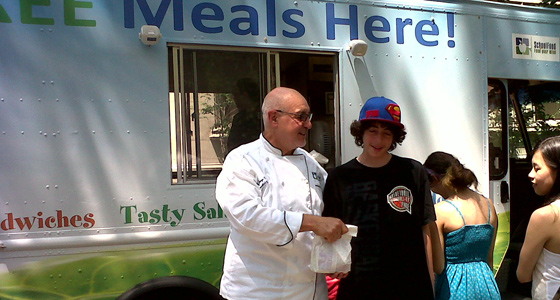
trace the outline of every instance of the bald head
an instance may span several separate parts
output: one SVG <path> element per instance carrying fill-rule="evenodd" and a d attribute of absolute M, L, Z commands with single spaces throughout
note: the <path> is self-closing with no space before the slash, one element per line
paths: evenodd
<path fill-rule="evenodd" d="M 309 118 L 303 121 L 296 117 L 300 114 L 310 115 L 310 108 L 305 98 L 297 91 L 291 88 L 279 87 L 274 89 L 265 97 L 262 108 L 264 127 L 263 135 L 272 145 L 281 150 L 284 155 L 292 154 L 296 148 L 305 146 L 307 137 L 307 132 L 312 126 L 311 122 Z"/>
<path fill-rule="evenodd" d="M 263 102 L 262 108 L 262 112 L 265 130 L 269 127 L 270 123 L 268 116 L 269 112 L 278 110 L 282 110 L 284 111 L 288 110 L 287 106 L 291 105 L 294 100 L 301 100 L 305 101 L 305 98 L 297 91 L 293 89 L 284 87 L 277 87 L 267 94 Z"/>

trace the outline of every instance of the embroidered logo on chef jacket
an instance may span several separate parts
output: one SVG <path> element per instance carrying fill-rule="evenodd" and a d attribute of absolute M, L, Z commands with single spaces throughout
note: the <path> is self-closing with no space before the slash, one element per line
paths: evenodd
<path fill-rule="evenodd" d="M 258 179 L 257 181 L 257 185 L 261 190 L 262 188 L 267 182 L 267 180 L 264 176 L 262 179 Z"/>
<path fill-rule="evenodd" d="M 411 191 L 407 187 L 403 186 L 396 186 L 387 196 L 387 201 L 393 209 L 399 212 L 407 212 L 410 214 L 412 213 L 412 209 L 413 197 Z"/>
<path fill-rule="evenodd" d="M 318 180 L 318 181 L 322 180 L 322 177 L 316 172 L 312 172 L 312 175 L 313 179 Z"/>

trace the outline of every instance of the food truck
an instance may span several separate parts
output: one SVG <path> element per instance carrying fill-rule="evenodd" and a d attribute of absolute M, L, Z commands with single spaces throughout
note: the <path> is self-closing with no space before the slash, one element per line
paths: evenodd
<path fill-rule="evenodd" d="M 217 295 L 229 222 L 215 199 L 215 182 L 228 151 L 259 134 L 261 121 L 244 120 L 239 133 L 231 125 L 244 111 L 257 116 L 265 93 L 278 86 L 295 88 L 307 98 L 314 116 L 306 147 L 330 170 L 361 153 L 348 129 L 364 102 L 372 96 L 384 96 L 399 102 L 408 136 L 395 153 L 423 162 L 432 151 L 451 152 L 476 174 L 480 182 L 479 191 L 492 199 L 500 218 L 494 257 L 494 271 L 501 290 L 523 293 L 523 287 L 511 281 L 528 216 L 540 203 L 527 178 L 532 148 L 538 139 L 558 133 L 560 89 L 560 10 L 478 1 L 245 0 L 123 0 L 119 1 L 81 0 L 0 0 L 0 299 L 156 299 L 175 293 L 213 300 Z"/>

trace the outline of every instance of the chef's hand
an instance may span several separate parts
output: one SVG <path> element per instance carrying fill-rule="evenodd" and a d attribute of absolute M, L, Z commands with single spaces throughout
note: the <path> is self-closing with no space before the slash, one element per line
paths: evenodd
<path fill-rule="evenodd" d="M 324 217 L 306 214 L 303 214 L 303 220 L 302 225 L 300 231 L 313 231 L 317 235 L 325 238 L 327 242 L 331 243 L 339 239 L 344 234 L 349 231 L 343 221 L 337 218 L 329 217 Z"/>

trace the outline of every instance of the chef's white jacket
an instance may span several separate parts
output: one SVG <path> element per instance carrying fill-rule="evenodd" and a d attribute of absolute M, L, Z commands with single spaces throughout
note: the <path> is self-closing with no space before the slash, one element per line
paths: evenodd
<path fill-rule="evenodd" d="M 223 274 L 220 287 L 221 296 L 231 300 L 244 299 L 285 299 L 296 300 L 327 299 L 327 288 L 324 275 L 315 273 L 309 269 L 312 241 L 314 236 L 313 232 L 299 232 L 302 222 L 303 214 L 321 215 L 323 208 L 322 195 L 327 173 L 304 149 L 296 149 L 293 155 L 283 156 L 281 150 L 274 147 L 261 135 L 259 139 L 251 143 L 238 147 L 228 154 L 217 180 L 216 197 L 231 224 L 230 234 L 226 250 Z"/>

